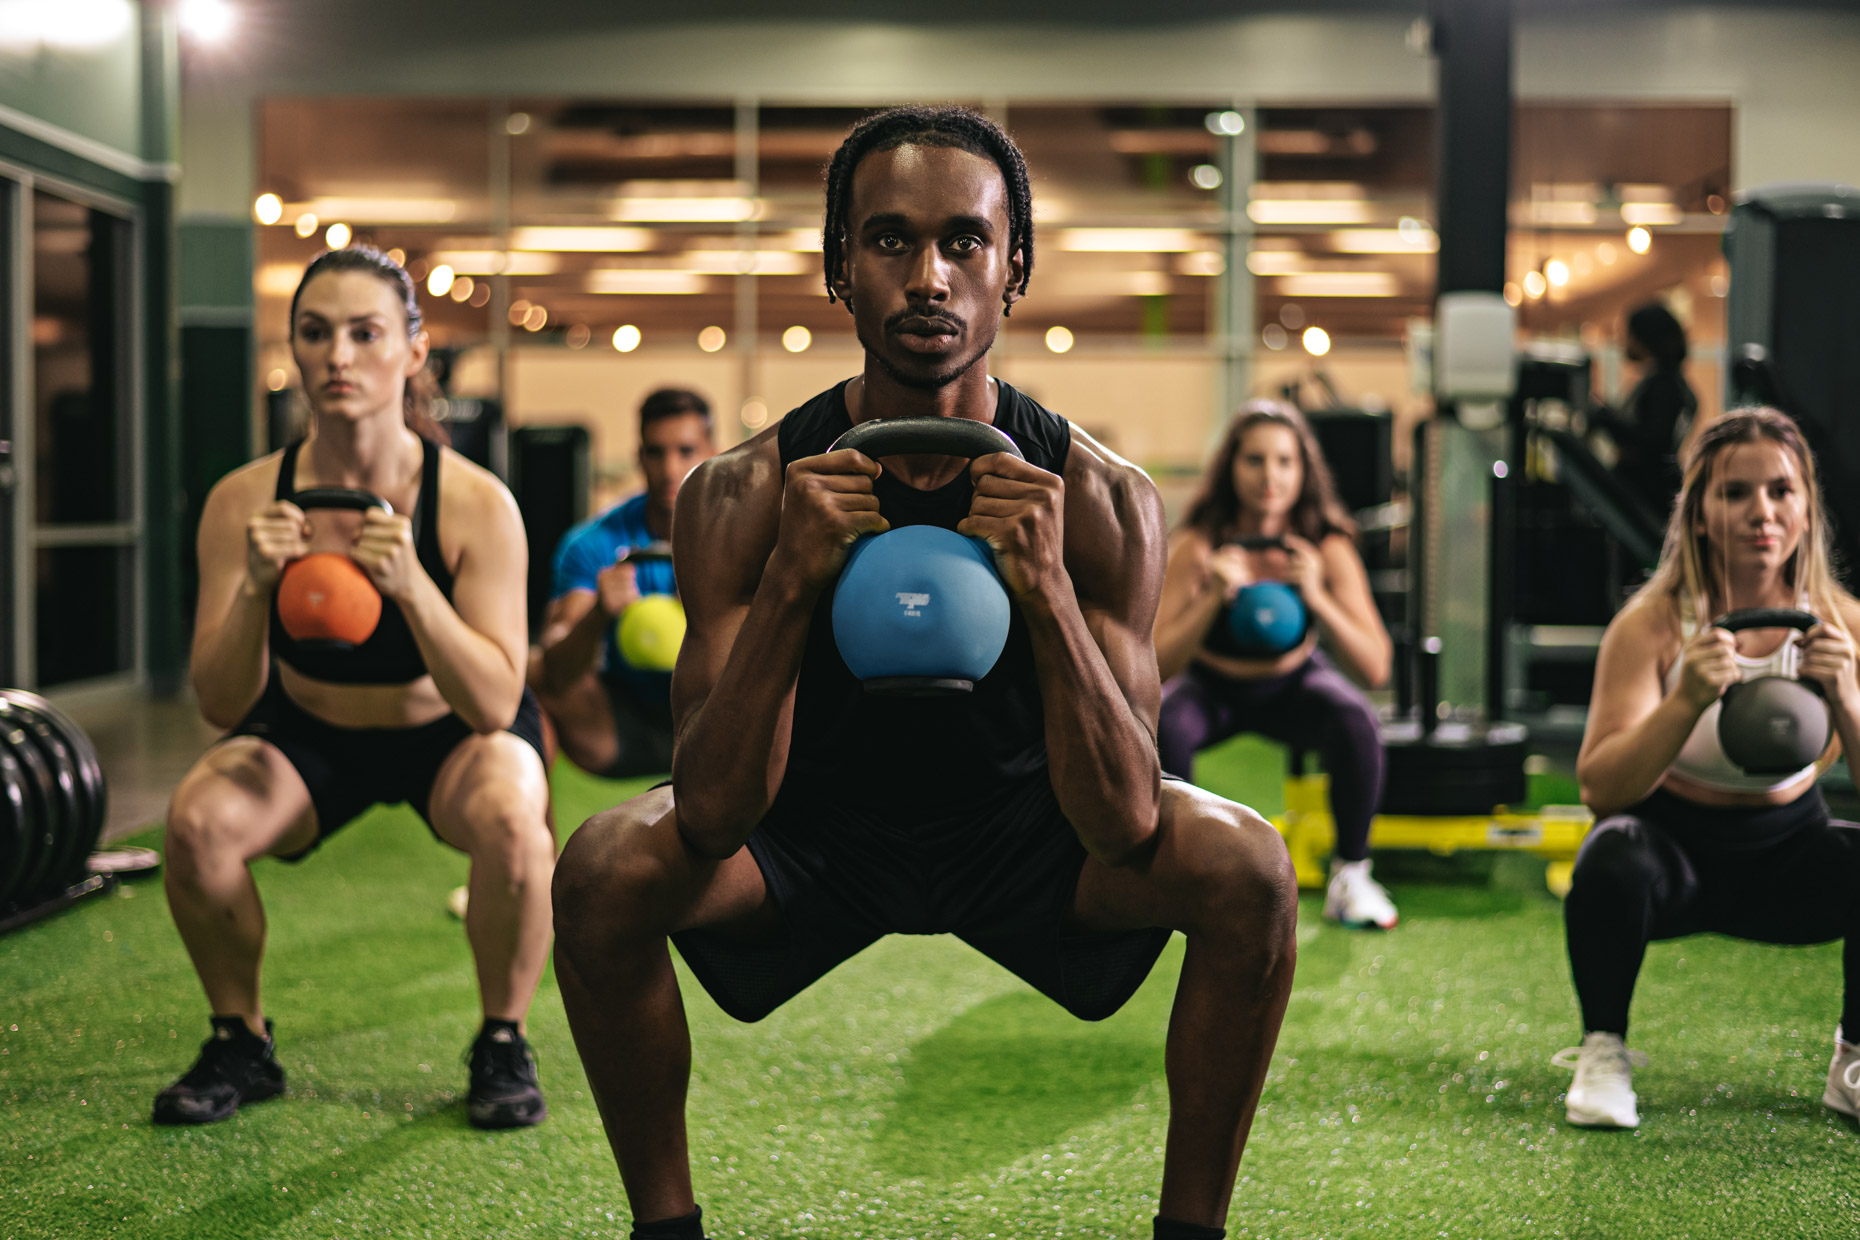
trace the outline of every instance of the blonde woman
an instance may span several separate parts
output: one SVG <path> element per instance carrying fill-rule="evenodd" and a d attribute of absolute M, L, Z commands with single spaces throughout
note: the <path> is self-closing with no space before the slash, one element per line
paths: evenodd
<path fill-rule="evenodd" d="M 1860 603 L 1833 579 L 1813 457 L 1795 423 L 1772 408 L 1734 410 L 1701 434 L 1688 458 L 1657 573 L 1612 622 L 1601 645 L 1588 724 L 1578 761 L 1582 796 L 1600 820 L 1579 855 L 1565 910 L 1568 947 L 1585 1033 L 1566 1107 L 1572 1125 L 1633 1128 L 1640 1122 L 1625 1042 L 1630 1001 L 1647 943 L 1706 931 L 1773 943 L 1804 944 L 1844 939 L 1845 1002 L 1824 1102 L 1848 1115 L 1860 1111 L 1860 1045 L 1845 1040 L 1860 1033 L 1860 829 L 1833 821 L 1815 780 L 1841 749 L 1860 743 L 1860 693 L 1852 634 L 1860 624 Z M 1747 774 L 1728 761 L 1717 736 L 1721 694 L 1737 681 L 1765 674 L 1799 676 L 1825 693 L 1836 735 L 1819 760 L 1782 776 Z M 1821 619 L 1808 633 L 1771 629 L 1733 633 L 1711 626 L 1710 618 L 1749 608 L 1801 608 Z"/>

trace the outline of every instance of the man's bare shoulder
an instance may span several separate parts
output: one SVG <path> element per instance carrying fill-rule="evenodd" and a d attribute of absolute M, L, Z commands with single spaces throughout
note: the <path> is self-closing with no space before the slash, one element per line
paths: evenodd
<path fill-rule="evenodd" d="M 718 509 L 736 509 L 739 513 L 743 504 L 778 503 L 783 481 L 777 436 L 779 427 L 773 426 L 755 436 L 705 461 L 694 470 L 681 488 L 679 507 L 681 517 L 688 504 L 697 513 L 715 517 Z"/>
<path fill-rule="evenodd" d="M 1125 538 L 1147 536 L 1159 542 L 1163 532 L 1163 515 L 1159 492 L 1145 471 L 1108 448 L 1079 427 L 1073 425 L 1064 474 L 1069 496 L 1068 506 L 1082 497 L 1087 512 L 1098 513 L 1125 530 Z"/>

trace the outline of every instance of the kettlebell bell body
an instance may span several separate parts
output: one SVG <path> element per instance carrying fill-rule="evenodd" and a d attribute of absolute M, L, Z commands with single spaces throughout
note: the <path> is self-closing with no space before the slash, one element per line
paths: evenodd
<path fill-rule="evenodd" d="M 277 590 L 277 608 L 285 631 L 300 644 L 344 652 L 366 642 L 378 625 L 383 603 L 380 593 L 362 570 L 347 554 L 319 551 L 292 562 L 283 572 Z M 358 511 L 374 508 L 393 511 L 384 499 L 369 492 L 346 488 L 312 488 L 289 497 L 303 511 L 335 509 Z"/>
<path fill-rule="evenodd" d="M 365 643 L 377 627 L 382 608 L 382 597 L 360 567 L 345 554 L 324 552 L 308 555 L 288 566 L 278 586 L 278 610 L 285 629 L 296 642 L 345 649 Z"/>
<path fill-rule="evenodd" d="M 1721 697 L 1718 724 L 1719 742 L 1728 760 L 1750 775 L 1781 775 L 1794 773 L 1812 765 L 1826 749 L 1832 734 L 1831 712 L 1818 686 L 1792 677 L 1769 675 L 1756 677 L 1730 686 Z M 1820 622 L 1813 614 L 1793 609 L 1753 609 L 1730 613 L 1714 621 L 1713 626 L 1733 633 L 1747 629 L 1782 627 L 1806 631 Z"/>
<path fill-rule="evenodd" d="M 833 594 L 832 621 L 836 644 L 849 669 L 871 693 L 904 696 L 932 696 L 969 692 L 993 667 L 1004 649 L 1011 620 L 1011 604 L 987 544 L 940 527 L 917 525 L 893 529 L 855 542 Z M 854 448 L 873 458 L 917 453 L 973 458 L 999 451 L 1022 457 L 1010 438 L 992 426 L 964 419 L 934 417 L 868 420 L 845 434 L 829 449 Z"/>
<path fill-rule="evenodd" d="M 1286 583 L 1274 580 L 1263 580 L 1242 586 L 1229 606 L 1227 620 L 1230 635 L 1235 645 L 1246 655 L 1257 657 L 1277 657 L 1295 648 L 1305 639 L 1308 629 L 1308 612 L 1298 591 Z"/>
<path fill-rule="evenodd" d="M 643 670 L 669 672 L 675 666 L 687 625 L 685 612 L 678 597 L 670 594 L 649 594 L 641 597 L 626 607 L 617 623 L 616 639 L 621 655 L 630 666 Z"/>
<path fill-rule="evenodd" d="M 832 616 L 836 643 L 848 667 L 870 692 L 921 695 L 967 691 L 993 668 L 1006 644 L 1012 608 L 986 543 L 935 526 L 908 526 L 856 543 L 834 594 Z"/>

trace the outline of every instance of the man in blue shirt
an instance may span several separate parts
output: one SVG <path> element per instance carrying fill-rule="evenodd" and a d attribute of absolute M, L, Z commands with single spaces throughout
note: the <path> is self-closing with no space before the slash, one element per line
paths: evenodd
<path fill-rule="evenodd" d="M 648 394 L 640 409 L 638 460 L 647 489 L 572 528 L 561 540 L 554 559 L 552 596 L 543 624 L 539 656 L 532 658 L 530 683 L 554 726 L 563 753 L 589 773 L 615 778 L 669 772 L 671 764 L 670 672 L 633 668 L 623 660 L 615 638 L 616 626 L 625 609 L 644 595 L 677 593 L 670 560 L 656 559 L 629 562 L 628 553 L 655 542 L 670 541 L 676 493 L 691 471 L 714 453 L 711 412 L 704 398 L 690 390 L 666 388 Z"/>

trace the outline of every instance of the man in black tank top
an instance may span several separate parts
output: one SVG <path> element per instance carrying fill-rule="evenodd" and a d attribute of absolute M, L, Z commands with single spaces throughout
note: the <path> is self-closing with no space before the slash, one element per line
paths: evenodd
<path fill-rule="evenodd" d="M 1296 893 L 1283 844 L 1259 815 L 1161 775 L 1154 740 L 1161 691 L 1150 635 L 1163 569 L 1164 513 L 1147 477 L 986 371 L 1002 315 L 1024 294 L 1033 256 L 1031 205 L 1019 151 L 989 120 L 963 110 L 907 108 L 879 115 L 855 128 L 830 167 L 824 252 L 829 295 L 846 302 L 867 357 L 862 374 L 794 410 L 780 425 L 699 468 L 679 496 L 677 572 L 690 623 L 672 688 L 678 735 L 671 783 L 591 820 L 571 839 L 556 869 L 557 976 L 642 1240 L 695 1240 L 704 1234 L 689 1174 L 683 1103 L 691 1055 L 668 937 L 718 1004 L 739 1019 L 756 1020 L 885 933 L 955 933 L 1082 1018 L 1107 1017 L 1136 989 L 1173 930 L 1188 940 L 1168 1041 L 1171 1118 L 1157 1240 L 1217 1240 L 1291 984 Z M 838 655 L 830 624 L 831 589 L 855 539 L 898 525 L 929 523 L 986 540 L 1014 605 L 1006 650 L 969 696 L 904 700 L 866 695 Z M 828 447 L 852 424 L 909 415 L 965 418 L 1001 428 L 1025 455 L 869 457 Z"/>

